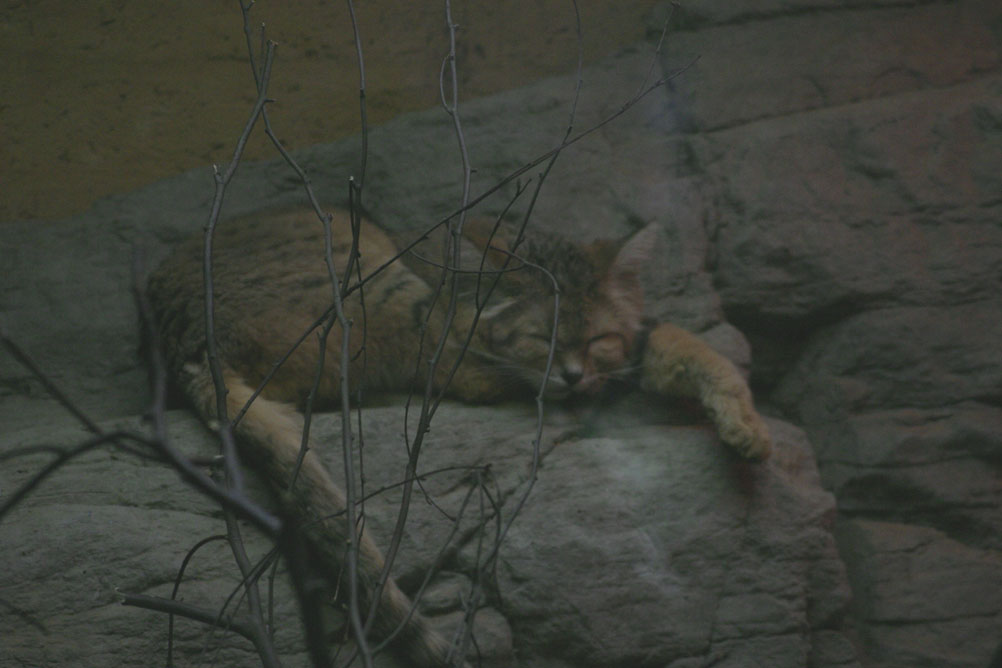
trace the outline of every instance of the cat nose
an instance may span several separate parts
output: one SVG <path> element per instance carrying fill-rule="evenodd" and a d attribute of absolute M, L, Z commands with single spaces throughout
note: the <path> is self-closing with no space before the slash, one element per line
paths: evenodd
<path fill-rule="evenodd" d="M 572 387 L 580 381 L 583 375 L 583 371 L 577 367 L 566 367 L 561 370 L 560 375 L 568 387 Z"/>

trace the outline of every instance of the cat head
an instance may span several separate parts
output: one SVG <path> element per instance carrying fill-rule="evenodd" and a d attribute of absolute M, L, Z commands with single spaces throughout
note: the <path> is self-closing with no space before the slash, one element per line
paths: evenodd
<path fill-rule="evenodd" d="M 541 384 L 554 338 L 555 282 L 559 287 L 559 304 L 552 363 L 546 386 L 548 398 L 596 394 L 610 378 L 626 374 L 633 359 L 632 351 L 643 322 L 643 288 L 639 275 L 648 261 L 658 232 L 652 223 L 622 242 L 601 241 L 580 245 L 556 236 L 535 234 L 510 251 L 507 243 L 491 240 L 488 256 L 495 267 L 504 265 L 502 258 L 508 258 L 508 270 L 498 285 L 502 287 L 481 314 L 476 347 L 471 351 L 490 360 L 501 375 L 523 391 L 535 392 Z"/>

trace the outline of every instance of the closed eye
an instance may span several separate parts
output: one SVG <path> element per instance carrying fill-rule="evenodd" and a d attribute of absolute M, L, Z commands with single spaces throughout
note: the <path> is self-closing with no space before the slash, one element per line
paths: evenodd
<path fill-rule="evenodd" d="M 527 334 L 526 336 L 532 339 L 549 345 L 552 340 L 552 336 L 549 334 L 538 334 L 534 333 L 532 334 Z"/>
<path fill-rule="evenodd" d="M 601 365 L 615 365 L 622 364 L 625 360 L 626 342 L 624 337 L 620 334 L 614 332 L 610 332 L 591 338 L 587 344 L 588 355 L 597 363 Z"/>

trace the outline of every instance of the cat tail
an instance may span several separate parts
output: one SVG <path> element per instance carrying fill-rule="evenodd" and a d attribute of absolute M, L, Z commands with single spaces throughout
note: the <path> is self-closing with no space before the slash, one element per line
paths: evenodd
<path fill-rule="evenodd" d="M 233 431 L 241 457 L 265 477 L 287 517 L 293 518 L 333 592 L 345 568 L 345 556 L 347 547 L 346 504 L 344 493 L 335 485 L 313 447 L 307 450 L 291 490 L 290 486 L 299 456 L 303 426 L 303 416 L 291 406 L 257 396 Z M 395 653 L 417 668 L 448 668 L 456 664 L 450 657 L 450 646 L 417 610 L 391 577 L 382 587 L 369 645 L 375 644 L 395 633 L 391 646 Z M 380 550 L 364 531 L 358 545 L 357 571 L 360 608 L 365 616 L 385 562 Z M 211 426 L 215 422 L 216 406 L 215 391 L 206 363 L 186 366 L 182 374 L 184 390 L 204 421 Z M 224 369 L 224 379 L 227 389 L 227 413 L 232 419 L 252 395 L 252 388 L 236 373 Z"/>

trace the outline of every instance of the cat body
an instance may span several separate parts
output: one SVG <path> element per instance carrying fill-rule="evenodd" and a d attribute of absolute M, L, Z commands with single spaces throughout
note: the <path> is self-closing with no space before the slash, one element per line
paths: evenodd
<path fill-rule="evenodd" d="M 722 440 L 748 459 L 765 459 L 771 448 L 768 432 L 754 408 L 748 388 L 735 366 L 694 336 L 668 323 L 645 328 L 640 270 L 649 259 L 655 230 L 648 226 L 623 243 L 599 242 L 582 246 L 554 236 L 536 234 L 517 244 L 497 233 L 491 221 L 468 222 L 462 242 L 462 271 L 443 276 L 441 265 L 450 260 L 440 234 L 418 243 L 397 262 L 391 262 L 403 246 L 376 225 L 362 220 L 359 230 L 357 266 L 345 280 L 365 283 L 343 300 L 343 312 L 350 324 L 348 380 L 351 391 L 362 383 L 366 392 L 420 390 L 428 384 L 429 357 L 437 351 L 439 359 L 431 380 L 432 387 L 462 401 L 479 403 L 536 396 L 546 375 L 546 396 L 553 398 L 596 394 L 610 378 L 632 374 L 644 389 L 666 396 L 696 397 L 714 422 Z M 307 540 L 324 565 L 333 592 L 343 565 L 347 535 L 344 498 L 311 447 L 292 491 L 288 492 L 299 454 L 303 420 L 299 412 L 313 385 L 319 354 L 316 336 L 310 335 L 290 354 L 295 343 L 330 311 L 334 291 L 325 261 L 323 228 L 312 210 L 262 214 L 221 224 L 215 233 L 213 259 L 215 337 L 227 390 L 227 414 L 232 420 L 267 374 L 275 373 L 234 429 L 243 458 L 266 476 L 287 513 L 301 521 Z M 150 278 L 149 289 L 171 375 L 207 424 L 217 420 L 215 392 L 209 375 L 205 335 L 201 237 L 182 243 Z M 402 628 L 394 646 L 417 666 L 453 666 L 446 647 L 391 579 L 382 590 L 373 636 L 378 640 Z M 314 399 L 317 410 L 341 405 L 342 332 L 336 324 L 328 336 L 324 370 Z M 364 534 L 359 547 L 359 576 L 364 610 L 384 564 L 379 550 Z M 338 212 L 331 223 L 333 264 L 341 273 L 348 264 L 354 242 L 349 216 Z M 559 305 L 554 299 L 554 282 L 560 287 Z M 289 356 L 276 372 L 275 362 Z"/>

